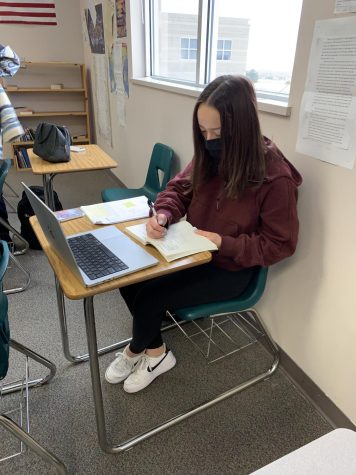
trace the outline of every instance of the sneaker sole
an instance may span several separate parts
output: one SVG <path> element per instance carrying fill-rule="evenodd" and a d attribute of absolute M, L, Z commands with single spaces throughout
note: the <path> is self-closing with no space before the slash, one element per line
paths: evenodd
<path fill-rule="evenodd" d="M 137 385 L 133 387 L 127 386 L 125 388 L 125 382 L 124 385 L 124 391 L 131 394 L 134 393 L 138 392 L 142 390 L 151 384 L 158 376 L 167 372 L 173 368 L 176 364 L 176 359 L 172 353 L 172 358 L 171 365 L 163 370 L 159 371 L 158 371 L 153 375 L 152 373 L 152 379 L 150 379 L 147 383 L 147 379 L 145 383 L 139 386 L 137 386 Z"/>

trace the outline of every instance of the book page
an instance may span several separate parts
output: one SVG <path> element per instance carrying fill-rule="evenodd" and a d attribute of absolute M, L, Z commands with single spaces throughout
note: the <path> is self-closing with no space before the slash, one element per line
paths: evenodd
<path fill-rule="evenodd" d="M 148 217 L 149 209 L 147 202 L 147 197 L 143 196 L 109 202 L 102 203 L 86 206 L 81 206 L 81 208 L 89 219 L 95 224 L 111 224 L 121 222 Z"/>
<path fill-rule="evenodd" d="M 216 245 L 206 238 L 195 233 L 195 229 L 191 224 L 186 221 L 181 221 L 172 225 L 168 228 L 166 236 L 159 239 L 155 239 L 147 237 L 145 223 L 127 227 L 126 229 L 130 235 L 134 236 L 143 243 L 147 242 L 152 245 L 169 261 L 200 252 L 211 250 L 217 250 Z"/>

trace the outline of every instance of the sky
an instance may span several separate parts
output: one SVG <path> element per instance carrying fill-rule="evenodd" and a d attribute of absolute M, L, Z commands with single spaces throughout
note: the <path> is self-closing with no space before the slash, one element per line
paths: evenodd
<path fill-rule="evenodd" d="M 219 15 L 224 16 L 250 19 L 249 47 L 247 61 L 247 69 L 255 68 L 261 70 L 286 71 L 292 71 L 301 10 L 302 0 L 216 0 Z M 198 0 L 161 0 L 162 11 L 197 14 L 198 10 Z"/>

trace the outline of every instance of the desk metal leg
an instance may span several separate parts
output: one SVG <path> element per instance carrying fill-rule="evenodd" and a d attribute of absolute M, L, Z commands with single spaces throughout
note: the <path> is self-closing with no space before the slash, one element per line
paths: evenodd
<path fill-rule="evenodd" d="M 69 362 L 77 364 L 89 360 L 89 354 L 87 353 L 80 355 L 72 355 L 70 350 L 67 321 L 64 295 L 57 278 L 55 277 L 56 292 L 60 326 L 61 334 L 64 356 Z M 98 355 L 104 354 L 124 347 L 132 340 L 129 337 L 128 339 L 112 344 L 102 348 L 98 349 Z"/>
<path fill-rule="evenodd" d="M 267 371 L 245 382 L 238 385 L 231 389 L 185 413 L 176 416 L 158 425 L 147 431 L 133 437 L 125 441 L 118 445 L 110 446 L 108 443 L 105 422 L 105 417 L 99 367 L 96 330 L 94 310 L 93 297 L 84 298 L 84 309 L 87 335 L 93 394 L 99 444 L 103 451 L 114 454 L 130 449 L 135 445 L 168 428 L 206 409 L 227 398 L 244 390 L 260 381 L 269 377 L 274 373 L 277 368 L 279 360 L 278 348 L 274 345 L 270 345 L 273 352 L 274 358 L 272 365 Z"/>
<path fill-rule="evenodd" d="M 45 384 L 50 382 L 56 373 L 56 366 L 52 362 L 16 341 L 12 339 L 10 341 L 10 346 L 16 350 L 27 356 L 33 360 L 46 367 L 50 370 L 49 374 L 43 378 L 35 379 L 28 382 L 28 387 L 37 387 Z M 16 383 L 10 383 L 2 386 L 2 393 L 5 394 L 12 393 L 20 390 L 23 388 L 23 384 L 20 382 Z"/>

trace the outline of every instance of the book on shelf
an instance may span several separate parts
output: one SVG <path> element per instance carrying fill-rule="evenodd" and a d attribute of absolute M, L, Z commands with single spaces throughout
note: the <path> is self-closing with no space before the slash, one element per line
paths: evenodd
<path fill-rule="evenodd" d="M 50 85 L 50 89 L 55 90 L 59 90 L 63 89 L 63 84 L 58 83 L 56 84 L 52 84 Z"/>
<path fill-rule="evenodd" d="M 140 196 L 132 198 L 107 202 L 85 206 L 81 206 L 81 209 L 93 224 L 110 224 L 133 220 L 148 217 L 149 213 L 149 209 L 146 196 Z"/>
<path fill-rule="evenodd" d="M 22 147 L 20 150 L 22 154 L 23 158 L 25 162 L 25 168 L 31 168 L 31 165 L 27 150 L 25 147 Z"/>
<path fill-rule="evenodd" d="M 20 116 L 28 116 L 33 114 L 34 112 L 33 110 L 29 109 L 19 109 L 21 110 L 17 111 L 17 115 Z"/>
<path fill-rule="evenodd" d="M 213 251 L 218 249 L 216 245 L 211 241 L 203 236 L 201 236 L 195 232 L 196 229 L 188 222 L 183 220 L 169 226 L 167 233 L 163 238 L 157 239 L 151 238 L 147 236 L 145 223 L 129 226 L 125 228 L 126 232 L 132 237 L 145 245 L 149 244 L 155 247 L 165 259 L 169 262 L 174 260 L 201 252 L 208 251 Z"/>
<path fill-rule="evenodd" d="M 16 159 L 18 166 L 18 168 L 29 168 L 31 167 L 27 152 L 25 148 L 15 148 L 14 151 Z"/>
<path fill-rule="evenodd" d="M 24 128 L 24 133 L 19 139 L 19 141 L 25 142 L 30 141 L 34 141 L 35 133 L 34 129 L 29 128 L 25 127 Z"/>
<path fill-rule="evenodd" d="M 58 221 L 62 222 L 67 221 L 73 219 L 79 218 L 83 216 L 84 216 L 84 212 L 78 207 L 79 208 L 76 208 L 61 210 L 55 212 L 56 217 Z"/>

